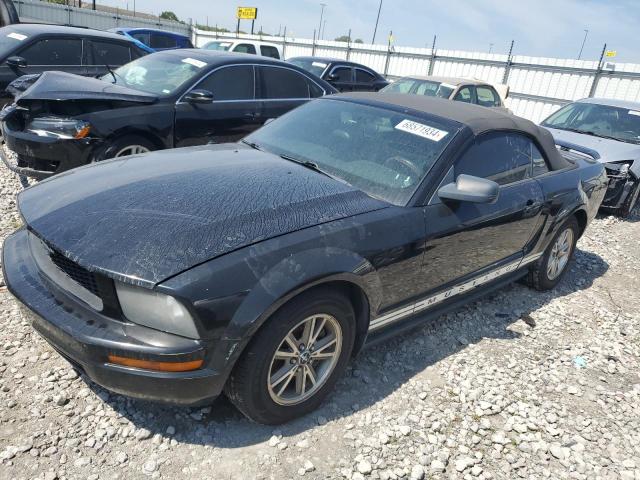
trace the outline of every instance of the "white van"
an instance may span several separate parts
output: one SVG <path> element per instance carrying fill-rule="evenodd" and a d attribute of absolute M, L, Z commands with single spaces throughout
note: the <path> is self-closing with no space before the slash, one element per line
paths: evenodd
<path fill-rule="evenodd" d="M 205 49 L 223 51 L 230 51 L 234 52 L 254 54 L 278 59 L 282 59 L 282 53 L 279 46 L 272 43 L 252 40 L 236 39 L 218 39 L 207 43 L 203 46 L 201 48 Z"/>

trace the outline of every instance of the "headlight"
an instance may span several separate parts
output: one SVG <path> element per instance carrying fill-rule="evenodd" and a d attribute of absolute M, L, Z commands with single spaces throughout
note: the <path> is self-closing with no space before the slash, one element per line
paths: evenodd
<path fill-rule="evenodd" d="M 26 130 L 40 136 L 51 137 L 55 137 L 63 139 L 78 139 L 85 138 L 89 133 L 91 128 L 89 123 L 81 120 L 57 117 L 38 117 L 31 120 L 26 126 Z"/>
<path fill-rule="evenodd" d="M 116 282 L 117 295 L 124 314 L 130 322 L 190 338 L 200 338 L 193 320 L 187 309 L 174 297 L 157 292 L 119 282 Z"/>

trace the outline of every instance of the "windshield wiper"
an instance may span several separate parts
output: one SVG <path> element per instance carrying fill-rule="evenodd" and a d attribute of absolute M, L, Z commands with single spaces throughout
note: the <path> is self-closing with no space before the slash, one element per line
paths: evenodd
<path fill-rule="evenodd" d="M 117 82 L 117 78 L 115 73 L 109 65 L 105 63 L 104 65 L 109 73 L 110 73 L 113 78 L 113 82 L 112 83 L 116 84 Z"/>
<path fill-rule="evenodd" d="M 245 141 L 247 140 L 242 139 L 241 142 L 249 146 L 254 149 L 258 150 L 259 151 L 263 151 L 261 147 L 257 143 L 253 142 Z"/>
<path fill-rule="evenodd" d="M 296 163 L 330 178 L 334 180 L 339 181 L 348 185 L 351 185 L 343 179 L 332 175 L 322 169 L 314 162 L 307 160 L 302 160 L 286 154 L 279 154 L 280 158 Z"/>
<path fill-rule="evenodd" d="M 589 130 L 582 130 L 574 128 L 564 127 L 559 129 L 573 132 L 588 135 L 597 137 L 601 138 L 610 139 L 618 141 L 626 141 L 617 137 L 602 134 Z M 559 127 L 551 127 L 553 128 L 557 128 Z"/>

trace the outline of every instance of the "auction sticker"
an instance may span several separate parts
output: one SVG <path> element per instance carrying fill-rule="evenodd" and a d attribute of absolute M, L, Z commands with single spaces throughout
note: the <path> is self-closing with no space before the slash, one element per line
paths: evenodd
<path fill-rule="evenodd" d="M 640 111 L 629 110 L 628 113 L 629 115 L 640 116 Z"/>
<path fill-rule="evenodd" d="M 396 129 L 426 138 L 432 141 L 439 142 L 449 133 L 431 126 L 405 119 L 395 126 Z"/>
<path fill-rule="evenodd" d="M 20 33 L 12 32 L 8 34 L 7 35 L 8 38 L 12 38 L 17 40 L 22 41 L 29 37 Z"/>
<path fill-rule="evenodd" d="M 313 64 L 311 65 L 318 67 L 324 68 L 328 65 L 325 63 L 315 61 L 311 63 Z"/>
<path fill-rule="evenodd" d="M 181 62 L 186 63 L 192 65 L 198 68 L 202 68 L 207 65 L 207 63 L 199 60 L 188 57 L 181 60 L 183 61 Z"/>

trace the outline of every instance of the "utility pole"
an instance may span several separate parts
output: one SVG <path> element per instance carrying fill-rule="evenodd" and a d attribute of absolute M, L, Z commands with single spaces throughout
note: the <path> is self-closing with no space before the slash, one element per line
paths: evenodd
<path fill-rule="evenodd" d="M 583 52 L 583 49 L 585 45 L 589 31 L 588 29 L 584 29 L 585 34 L 583 40 L 577 59 L 580 60 Z"/>
<path fill-rule="evenodd" d="M 322 27 L 323 21 L 323 14 L 324 10 L 327 5 L 328 4 L 322 3 L 320 3 L 321 7 L 321 13 L 319 25 L 318 30 L 318 35 Z"/>
<path fill-rule="evenodd" d="M 374 44 L 377 31 L 378 24 L 380 16 L 382 4 L 382 0 L 380 0 L 379 8 L 378 11 L 375 25 L 374 30 L 372 41 L 371 43 Z"/>

